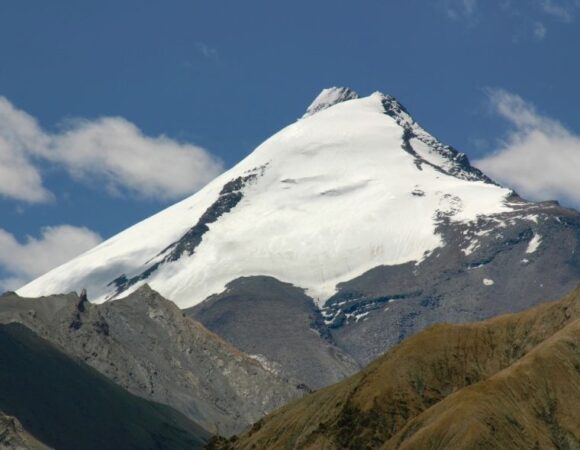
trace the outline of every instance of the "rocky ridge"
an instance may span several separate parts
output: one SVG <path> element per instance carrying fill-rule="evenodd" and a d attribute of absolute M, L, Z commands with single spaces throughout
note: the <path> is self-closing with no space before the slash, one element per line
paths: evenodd
<path fill-rule="evenodd" d="M 260 362 L 247 356 L 209 331 L 199 323 L 184 315 L 173 303 L 165 299 L 146 285 L 127 298 L 99 305 L 92 304 L 83 296 L 72 294 L 32 299 L 27 299 L 11 294 L 0 297 L 0 323 L 17 322 L 22 323 L 69 354 L 80 359 L 132 393 L 174 407 L 210 431 L 227 435 L 240 431 L 266 413 L 303 394 L 307 388 L 297 386 L 266 369 Z"/>

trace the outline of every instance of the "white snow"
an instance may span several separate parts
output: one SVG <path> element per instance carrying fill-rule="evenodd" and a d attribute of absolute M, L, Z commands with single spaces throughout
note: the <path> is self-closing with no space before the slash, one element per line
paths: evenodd
<path fill-rule="evenodd" d="M 483 284 L 486 286 L 490 286 L 494 285 L 494 281 L 492 279 L 484 278 L 483 280 Z"/>
<path fill-rule="evenodd" d="M 355 317 L 355 321 L 357 322 L 362 319 L 363 319 L 367 316 L 368 316 L 370 312 L 368 311 L 363 313 L 357 314 L 353 317 Z"/>
<path fill-rule="evenodd" d="M 425 143 L 416 138 L 411 138 L 410 143 L 414 151 L 424 159 L 430 163 L 442 168 L 446 170 L 450 169 L 452 165 L 452 161 L 446 158 L 441 154 L 435 151 Z"/>
<path fill-rule="evenodd" d="M 537 224 L 538 222 L 538 215 L 530 214 L 523 217 L 522 218 L 522 219 L 531 221 Z"/>
<path fill-rule="evenodd" d="M 541 242 L 541 235 L 537 234 L 535 234 L 529 242 L 526 251 L 527 254 L 534 253 L 538 248 Z"/>
<path fill-rule="evenodd" d="M 133 286 L 132 291 L 145 282 L 181 307 L 190 307 L 223 290 L 228 282 L 242 276 L 267 275 L 303 288 L 322 305 L 335 292 L 337 284 L 354 278 L 377 266 L 419 261 L 444 242 L 436 232 L 437 211 L 446 211 L 452 221 L 469 222 L 481 215 L 510 211 L 504 200 L 510 191 L 492 184 L 461 179 L 447 175 L 426 164 L 419 171 L 414 162 L 414 157 L 401 148 L 403 130 L 394 119 L 383 113 L 382 94 L 376 93 L 368 97 L 340 102 L 299 120 L 268 139 L 245 159 L 192 196 L 113 237 L 90 251 L 40 277 L 17 291 L 21 296 L 37 296 L 87 288 L 91 301 L 102 302 L 114 293 L 114 287 L 107 284 L 122 274 L 130 278 L 143 272 L 160 252 L 183 235 L 217 198 L 224 183 L 267 164 L 262 175 L 244 189 L 244 197 L 234 209 L 212 224 L 193 254 L 163 265 L 146 280 Z M 429 150 L 416 142 L 412 143 L 434 164 L 446 164 L 437 154 L 427 155 Z M 425 195 L 410 195 L 418 184 Z"/>
<path fill-rule="evenodd" d="M 492 229 L 484 229 L 482 230 L 467 230 L 463 233 L 466 234 L 472 233 L 468 238 L 470 239 L 469 244 L 466 248 L 460 250 L 467 256 L 471 254 L 480 247 L 481 243 L 477 238 L 480 238 L 489 234 L 492 232 Z M 501 227 L 504 222 L 494 220 L 494 222 L 498 223 L 497 227 Z M 497 235 L 495 239 L 498 239 Z"/>
<path fill-rule="evenodd" d="M 469 243 L 469 245 L 465 248 L 461 249 L 465 256 L 467 256 L 473 253 L 480 245 L 479 241 L 475 239 L 472 239 Z"/>

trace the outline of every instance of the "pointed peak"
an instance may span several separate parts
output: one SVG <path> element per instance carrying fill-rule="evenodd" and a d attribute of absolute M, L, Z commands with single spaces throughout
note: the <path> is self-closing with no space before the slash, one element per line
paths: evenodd
<path fill-rule="evenodd" d="M 313 115 L 336 104 L 346 101 L 359 98 L 359 95 L 352 89 L 345 87 L 332 87 L 323 89 L 310 105 L 303 117 L 308 117 Z"/>
<path fill-rule="evenodd" d="M 142 285 L 134 291 L 135 294 L 146 295 L 154 295 L 161 296 L 158 292 L 151 288 L 149 284 L 145 283 Z"/>

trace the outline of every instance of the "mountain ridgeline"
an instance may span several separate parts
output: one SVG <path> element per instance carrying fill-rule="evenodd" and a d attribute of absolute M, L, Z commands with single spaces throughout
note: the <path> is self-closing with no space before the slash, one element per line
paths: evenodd
<path fill-rule="evenodd" d="M 209 431 L 228 435 L 239 432 L 268 412 L 305 393 L 306 387 L 299 387 L 300 382 L 284 379 L 263 367 L 260 362 L 244 354 L 184 314 L 173 304 L 145 285 L 125 299 L 98 305 L 90 304 L 85 297 L 73 294 L 27 299 L 10 293 L 0 297 L 0 323 L 21 323 L 71 357 L 80 360 L 130 392 L 143 398 L 171 406 Z"/>

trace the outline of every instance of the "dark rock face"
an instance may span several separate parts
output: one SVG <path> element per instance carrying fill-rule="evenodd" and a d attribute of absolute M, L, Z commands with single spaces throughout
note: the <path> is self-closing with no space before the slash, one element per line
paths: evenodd
<path fill-rule="evenodd" d="M 305 295 L 303 290 L 269 277 L 244 277 L 229 284 L 226 291 L 210 298 L 201 304 L 185 311 L 226 340 L 247 353 L 261 359 L 267 360 L 278 373 L 304 384 L 304 389 L 315 389 L 335 382 L 355 372 L 359 367 L 353 360 L 336 346 L 320 312 L 309 297 Z"/>
<path fill-rule="evenodd" d="M 241 431 L 268 412 L 303 394 L 302 390 L 266 369 L 257 361 L 245 355 L 186 315 L 173 304 L 145 285 L 127 298 L 99 305 L 94 305 L 80 300 L 76 294 L 27 299 L 15 296 L 5 296 L 0 301 L 0 323 L 17 321 L 24 324 L 71 355 L 80 359 L 132 393 L 174 407 L 210 431 L 228 435 Z"/>
<path fill-rule="evenodd" d="M 44 340 L 23 325 L 12 323 L 0 327 L 0 409 L 11 416 L 17 417 L 20 423 L 13 421 L 6 425 L 6 419 L 0 416 L 0 426 L 8 425 L 26 446 L 21 448 L 44 448 L 37 442 L 31 441 L 24 429 L 49 446 L 58 449 L 100 449 L 107 448 L 176 449 L 201 449 L 209 437 L 209 433 L 181 414 L 169 407 L 145 400 L 130 393 L 110 381 L 95 370 L 62 352 L 55 346 Z"/>

